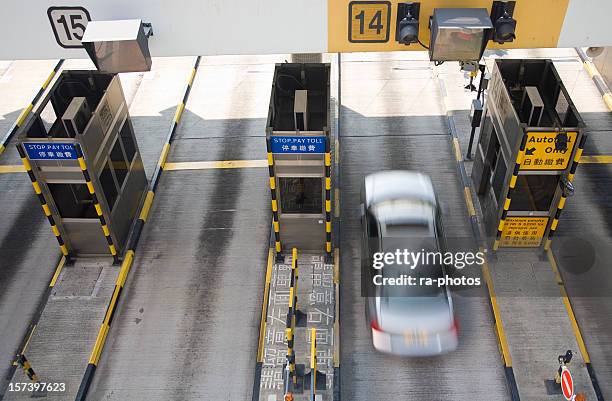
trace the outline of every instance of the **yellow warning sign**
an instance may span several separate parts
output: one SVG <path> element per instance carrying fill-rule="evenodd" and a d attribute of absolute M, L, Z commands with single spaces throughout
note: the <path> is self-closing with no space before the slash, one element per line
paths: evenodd
<path fill-rule="evenodd" d="M 549 217 L 507 217 L 504 223 L 500 244 L 501 247 L 536 247 L 540 246 L 544 234 L 548 223 Z"/>
<path fill-rule="evenodd" d="M 349 4 L 349 41 L 353 43 L 378 43 L 389 41 L 390 26 L 391 4 L 389 1 L 351 1 Z"/>
<path fill-rule="evenodd" d="M 566 132 L 567 142 L 565 149 L 559 144 L 563 139 L 558 132 L 528 132 L 524 158 L 521 164 L 521 170 L 565 170 L 569 165 L 570 159 L 576 142 L 577 136 L 577 132 Z"/>

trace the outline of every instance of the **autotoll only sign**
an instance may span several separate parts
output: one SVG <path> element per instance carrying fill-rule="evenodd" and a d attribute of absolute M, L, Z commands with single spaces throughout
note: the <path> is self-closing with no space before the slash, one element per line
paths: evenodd
<path fill-rule="evenodd" d="M 326 136 L 271 136 L 270 139 L 272 153 L 279 154 L 320 154 L 325 153 Z"/>
<path fill-rule="evenodd" d="M 22 143 L 29 160 L 76 160 L 77 156 L 75 147 L 73 143 L 43 142 L 44 143 L 34 142 Z"/>
<path fill-rule="evenodd" d="M 577 138 L 577 132 L 567 132 L 567 148 L 562 150 L 557 148 L 558 132 L 529 132 L 527 135 L 527 140 L 525 148 L 525 156 L 521 164 L 521 170 L 564 170 L 568 167 L 570 160 Z"/>

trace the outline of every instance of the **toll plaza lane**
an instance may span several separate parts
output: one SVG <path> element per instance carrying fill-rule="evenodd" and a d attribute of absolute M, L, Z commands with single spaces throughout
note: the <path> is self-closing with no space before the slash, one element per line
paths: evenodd
<path fill-rule="evenodd" d="M 0 336 L 0 392 L 5 387 L 18 348 L 49 284 L 59 260 L 60 252 L 56 240 L 36 198 L 30 181 L 24 172 L 0 174 L 0 255 Z M 8 132 L 23 110 L 27 106 L 57 63 L 57 60 L 31 61 L 2 62 L 0 81 L 0 139 Z M 11 165 L 22 166 L 12 140 L 7 148 L 0 156 L 0 166 Z"/>
<path fill-rule="evenodd" d="M 365 304 L 360 292 L 360 261 L 359 190 L 365 175 L 381 170 L 398 169 L 418 170 L 430 175 L 442 205 L 444 228 L 447 236 L 471 237 L 472 233 L 458 171 L 439 90 L 426 56 L 402 53 L 343 55 L 340 153 L 341 197 L 341 311 L 340 316 L 342 376 L 342 400 L 395 400 L 398 396 L 410 400 L 510 400 L 485 287 L 477 296 L 454 295 L 455 310 L 459 324 L 459 348 L 453 353 L 433 358 L 403 358 L 380 354 L 373 349 L 369 326 L 365 319 Z"/>
<path fill-rule="evenodd" d="M 63 266 L 56 279 L 40 321 L 29 342 L 26 355 L 39 379 L 48 382 L 65 383 L 66 392 L 49 393 L 48 397 L 58 399 L 74 398 L 83 374 L 118 273 L 118 266 L 112 266 L 112 257 L 77 258 L 74 266 Z M 0 303 L 2 309 L 2 339 L 14 337 L 11 343 L 2 341 L 3 356 L 5 345 L 7 355 L 2 368 L 9 370 L 14 355 L 38 304 L 34 302 L 48 286 L 60 256 L 58 245 L 45 218 L 26 173 L 0 174 L 0 182 L 19 183 L 19 190 L 0 191 L 0 197 L 7 210 L 14 208 L 23 210 L 9 219 L 2 220 L 0 224 L 14 224 L 14 229 L 8 227 L 0 232 L 10 236 L 3 242 L 2 257 L 11 257 L 5 266 L 21 266 L 0 296 L 7 295 Z M 143 73 L 120 74 L 121 83 L 131 113 L 136 115 L 134 125 L 138 143 L 147 149 L 148 165 L 156 163 L 174 112 L 163 109 L 173 107 L 150 92 L 175 95 L 173 104 L 179 99 L 191 66 L 191 58 L 164 58 L 154 60 L 150 75 L 157 76 L 157 80 L 143 79 Z M 90 60 L 67 60 L 62 67 L 66 69 L 92 69 Z M 29 381 L 19 367 L 12 378 L 14 382 Z M 6 395 L 6 399 L 20 399 L 31 394 L 14 392 Z M 12 270 L 3 268 L 1 274 L 8 279 Z M 141 125 L 140 115 L 147 115 L 147 125 Z M 1 158 L 16 152 L 12 145 Z M 12 314 L 4 313 L 7 308 L 13 308 Z M 153 171 L 147 170 L 149 180 Z M 144 95 L 138 95 L 140 90 L 146 91 Z"/>
<path fill-rule="evenodd" d="M 517 385 L 522 400 L 550 398 L 554 399 L 558 395 L 547 395 L 543 380 L 552 378 L 553 361 L 568 348 L 573 350 L 574 358 L 569 367 L 574 377 L 576 391 L 586 393 L 588 399 L 604 399 L 612 396 L 611 389 L 606 379 L 612 373 L 610 346 L 612 337 L 608 335 L 611 324 L 608 298 L 612 287 L 606 261 L 611 257 L 609 196 L 604 188 L 609 188 L 610 172 L 607 156 L 612 153 L 612 142 L 609 138 L 612 127 L 612 117 L 574 49 L 532 49 L 484 53 L 489 67 L 494 58 L 522 58 L 551 59 L 580 114 L 585 121 L 588 138 L 574 181 L 575 193 L 568 198 L 552 243 L 552 251 L 541 254 L 537 251 L 531 252 L 531 256 L 524 250 L 500 252 L 497 259 L 502 263 L 491 263 L 491 269 L 509 348 L 512 356 Z M 445 104 L 454 116 L 463 156 L 466 152 L 470 131 L 469 110 L 471 101 L 477 94 L 465 90 L 466 78 L 459 72 L 457 63 L 446 63 L 439 69 L 447 94 Z M 471 161 L 464 160 L 467 170 L 471 171 Z M 525 280 L 517 287 L 516 279 L 521 277 Z M 596 377 L 599 381 L 595 387 L 591 382 Z M 602 391 L 597 394 L 596 386 Z"/>
<path fill-rule="evenodd" d="M 202 60 L 168 158 L 168 171 L 162 176 L 148 222 L 145 227 L 131 276 L 126 283 L 124 298 L 119 308 L 89 394 L 89 399 L 122 400 L 195 400 L 250 399 L 253 386 L 254 362 L 257 352 L 260 313 L 269 243 L 271 215 L 269 203 L 268 172 L 265 167 L 219 169 L 217 164 L 203 164 L 198 162 L 229 160 L 265 159 L 265 122 L 274 62 L 282 62 L 285 58 L 224 58 L 211 57 Z M 172 171 L 171 164 L 192 168 Z"/>
<path fill-rule="evenodd" d="M 587 125 L 588 137 L 580 164 L 573 182 L 575 189 L 574 196 L 569 198 L 560 220 L 558 230 L 552 243 L 552 253 L 570 299 L 573 312 L 587 351 L 589 365 L 596 375 L 603 399 L 612 399 L 612 384 L 606 379 L 612 377 L 612 303 L 610 299 L 612 292 L 612 278 L 609 269 L 612 252 L 612 209 L 609 190 L 612 186 L 612 167 L 610 162 L 594 163 L 597 157 L 612 155 L 612 116 L 601 96 L 579 59 L 573 70 L 561 70 L 562 78 L 576 83 L 572 97 Z"/>

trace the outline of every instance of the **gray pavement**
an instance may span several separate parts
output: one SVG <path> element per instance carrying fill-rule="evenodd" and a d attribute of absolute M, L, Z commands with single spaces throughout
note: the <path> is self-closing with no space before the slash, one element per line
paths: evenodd
<path fill-rule="evenodd" d="M 25 354 L 40 381 L 47 383 L 58 383 L 66 391 L 47 391 L 46 400 L 71 400 L 75 397 L 86 367 L 94 343 L 114 286 L 119 267 L 112 265 L 112 259 L 108 257 L 102 258 L 81 258 L 72 266 L 65 266 L 46 306 Z M 25 391 L 9 391 L 5 393 L 4 400 L 10 401 L 32 399 L 32 393 Z M 12 384 L 30 382 L 22 369 L 17 369 L 12 379 Z"/>
<path fill-rule="evenodd" d="M 341 253 L 341 307 L 340 318 L 342 399 L 380 401 L 401 399 L 416 400 L 508 400 L 509 396 L 486 293 L 481 291 L 477 296 L 453 296 L 460 329 L 459 349 L 450 354 L 432 358 L 401 358 L 380 354 L 373 349 L 365 317 L 364 299 L 360 295 L 359 189 L 364 176 L 375 171 L 393 169 L 411 169 L 425 172 L 430 175 L 443 206 L 445 233 L 455 237 L 472 237 L 458 173 L 437 82 L 433 78 L 429 62 L 417 55 L 402 53 L 351 55 L 343 56 L 342 75 L 342 100 L 340 146 L 342 232 L 340 241 Z"/>
<path fill-rule="evenodd" d="M 0 220 L 0 287 L 0 357 L 0 390 L 11 377 L 11 363 L 53 274 L 60 255 L 59 247 L 53 235 L 29 180 L 24 173 L 0 174 L 0 210 L 3 216 Z M 0 63 L 0 136 L 4 137 L 16 120 L 23 108 L 27 106 L 57 62 L 53 60 L 43 61 L 17 61 Z M 0 157 L 0 165 L 20 163 L 12 143 Z"/>
<path fill-rule="evenodd" d="M 155 201 L 138 249 L 133 270 L 90 391 L 90 399 L 121 400 L 143 400 L 250 399 L 252 392 L 271 216 L 267 183 L 267 169 L 262 168 L 167 171 L 160 181 Z M 257 64 L 249 57 L 242 62 L 234 58 L 229 66 L 212 57 L 210 65 L 205 59 L 200 67 L 168 160 L 172 162 L 260 159 L 265 158 L 264 128 L 274 64 Z"/>
<path fill-rule="evenodd" d="M 612 281 L 607 269 L 612 252 L 612 221 L 608 190 L 612 180 L 610 164 L 580 164 L 574 182 L 577 191 L 566 203 L 553 244 L 553 250 L 568 290 L 572 306 L 589 354 L 591 365 L 595 372 L 605 400 L 612 397 L 612 388 L 606 378 L 612 376 L 612 327 L 610 294 L 612 290 Z M 522 400 L 547 399 L 543 381 L 550 376 L 557 356 L 571 347 L 575 354 L 575 381 L 578 389 L 587 393 L 587 400 L 595 398 L 565 307 L 561 302 L 560 293 L 550 264 L 537 256 L 527 256 L 524 263 L 511 263 L 497 267 L 492 263 L 495 287 L 506 292 L 498 297 L 514 364 L 514 370 Z M 612 154 L 612 116 L 593 82 L 573 49 L 532 49 L 503 52 L 487 52 L 488 64 L 496 57 L 521 58 L 551 58 L 571 97 L 586 123 L 589 134 L 583 155 L 587 156 Z M 438 69 L 448 94 L 446 105 L 454 115 L 463 154 L 467 151 L 470 128 L 468 117 L 471 99 L 477 94 L 464 89 L 468 79 L 459 72 L 458 63 L 446 63 Z M 527 294 L 511 292 L 509 285 L 520 283 L 522 292 L 530 281 L 536 287 L 531 287 Z M 471 171 L 471 162 L 465 161 L 466 170 Z M 592 261 L 593 266 L 589 271 L 585 265 L 590 265 Z M 510 276 L 505 270 L 513 272 Z"/>

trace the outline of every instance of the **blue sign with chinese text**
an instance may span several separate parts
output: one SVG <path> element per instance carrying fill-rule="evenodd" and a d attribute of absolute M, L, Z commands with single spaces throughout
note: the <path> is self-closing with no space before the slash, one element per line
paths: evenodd
<path fill-rule="evenodd" d="M 293 154 L 320 154 L 325 152 L 326 136 L 270 136 L 271 148 L 272 153 Z"/>
<path fill-rule="evenodd" d="M 44 142 L 45 143 L 31 142 L 27 142 L 22 144 L 30 160 L 77 160 L 77 155 L 75 147 L 73 143 Z"/>

